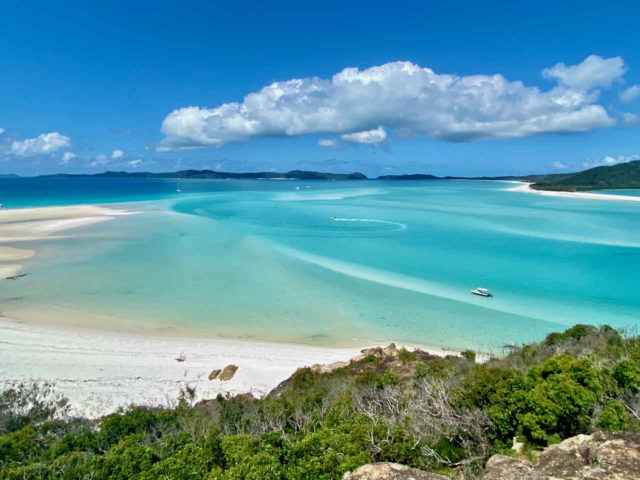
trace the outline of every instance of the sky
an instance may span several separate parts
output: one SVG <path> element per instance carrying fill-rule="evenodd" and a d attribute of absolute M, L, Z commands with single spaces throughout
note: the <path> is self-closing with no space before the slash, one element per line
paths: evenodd
<path fill-rule="evenodd" d="M 191 168 L 224 171 L 284 171 L 299 169 L 338 172 L 360 171 L 370 176 L 407 173 L 429 173 L 437 175 L 502 175 L 576 171 L 640 158 L 640 3 L 631 1 L 445 2 L 281 2 L 275 1 L 197 2 L 136 1 L 82 2 L 23 1 L 3 4 L 0 20 L 0 172 L 27 176 L 60 172 L 95 173 L 107 170 L 168 171 Z"/>

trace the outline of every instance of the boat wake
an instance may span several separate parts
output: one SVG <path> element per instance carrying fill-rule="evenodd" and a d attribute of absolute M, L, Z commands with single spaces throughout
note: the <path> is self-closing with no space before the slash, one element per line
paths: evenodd
<path fill-rule="evenodd" d="M 396 227 L 396 231 L 407 229 L 407 225 L 400 222 L 391 221 L 375 219 L 359 218 L 345 218 L 333 217 L 333 221 L 344 222 L 365 222 L 392 225 Z"/>
<path fill-rule="evenodd" d="M 379 284 L 427 295 L 474 305 L 480 308 L 516 315 L 526 318 L 550 322 L 545 318 L 534 314 L 524 305 L 499 299 L 494 302 L 487 303 L 479 298 L 469 294 L 468 290 L 456 290 L 433 281 L 371 267 L 343 261 L 306 252 L 279 244 L 269 242 L 279 253 L 320 267 L 338 273 L 363 280 Z"/>

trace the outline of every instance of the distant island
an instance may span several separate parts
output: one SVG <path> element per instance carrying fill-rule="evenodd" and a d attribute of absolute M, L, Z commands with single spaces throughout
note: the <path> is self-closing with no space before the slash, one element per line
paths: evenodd
<path fill-rule="evenodd" d="M 403 175 L 390 175 L 380 176 L 376 178 L 379 180 L 437 180 L 443 178 L 432 175 L 426 174 L 405 174 Z"/>
<path fill-rule="evenodd" d="M 538 174 L 518 176 L 491 176 L 475 177 L 447 176 L 441 177 L 429 174 L 402 174 L 377 176 L 376 180 L 500 180 L 519 181 L 531 183 L 531 188 L 538 190 L 561 191 L 575 191 L 605 189 L 640 189 L 640 160 L 630 162 L 592 168 L 581 172 L 558 174 Z M 286 172 L 246 172 L 240 173 L 190 169 L 173 172 L 156 173 L 152 172 L 142 172 L 108 171 L 96 174 L 69 174 L 65 173 L 42 175 L 40 177 L 97 177 L 120 178 L 166 178 L 199 179 L 278 179 L 313 180 L 369 180 L 367 176 L 359 172 L 347 173 L 331 173 L 301 170 L 293 170 Z M 17 175 L 6 175 L 0 174 L 0 178 L 17 178 Z"/>
<path fill-rule="evenodd" d="M 293 179 L 316 180 L 364 180 L 369 179 L 364 174 L 357 172 L 346 174 L 328 173 L 312 171 L 292 170 L 284 173 L 278 172 L 247 172 L 243 173 L 223 172 L 208 170 L 181 170 L 181 171 L 161 173 L 145 172 L 129 172 L 121 171 L 117 172 L 111 171 L 95 174 L 61 174 L 41 175 L 45 177 L 99 177 L 122 178 L 171 178 L 194 179 Z"/>
<path fill-rule="evenodd" d="M 626 163 L 622 163 L 610 166 L 602 166 L 589 169 L 581 172 L 557 176 L 555 178 L 538 180 L 530 187 L 537 190 L 558 191 L 577 191 L 607 189 L 640 189 L 640 159 Z"/>

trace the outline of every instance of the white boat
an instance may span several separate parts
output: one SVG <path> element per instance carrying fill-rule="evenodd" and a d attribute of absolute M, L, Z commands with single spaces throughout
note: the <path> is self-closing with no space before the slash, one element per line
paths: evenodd
<path fill-rule="evenodd" d="M 471 290 L 471 294 L 472 292 L 473 294 L 485 297 L 492 297 L 492 296 L 491 292 L 487 289 L 485 288 L 479 287 L 474 290 Z"/>

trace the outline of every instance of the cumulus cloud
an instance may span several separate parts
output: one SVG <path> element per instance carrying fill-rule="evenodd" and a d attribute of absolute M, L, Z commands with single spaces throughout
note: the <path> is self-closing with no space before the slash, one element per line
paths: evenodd
<path fill-rule="evenodd" d="M 62 157 L 59 163 L 61 165 L 68 165 L 72 160 L 76 158 L 75 154 L 71 152 L 65 152 Z"/>
<path fill-rule="evenodd" d="M 142 159 L 138 158 L 139 159 L 130 160 L 132 161 L 127 162 L 127 164 L 134 168 L 138 167 L 142 162 Z"/>
<path fill-rule="evenodd" d="M 591 168 L 601 166 L 609 166 L 614 165 L 620 163 L 624 163 L 637 160 L 640 160 L 640 155 L 635 155 L 627 156 L 621 155 L 617 157 L 610 156 L 606 156 L 599 160 L 587 160 L 583 163 L 583 167 L 587 168 Z"/>
<path fill-rule="evenodd" d="M 368 144 L 378 144 L 382 142 L 386 139 L 387 135 L 385 131 L 382 127 L 378 127 L 378 128 L 365 131 L 341 135 L 341 138 L 345 141 L 353 143 Z"/>
<path fill-rule="evenodd" d="M 124 152 L 122 150 L 118 149 L 115 150 L 114 149 L 111 155 L 111 159 L 118 159 L 124 156 Z"/>
<path fill-rule="evenodd" d="M 5 131 L 5 129 L 0 127 L 0 135 L 2 135 Z"/>
<path fill-rule="evenodd" d="M 578 65 L 569 66 L 558 64 L 543 73 L 546 77 L 557 80 L 557 85 L 545 91 L 518 81 L 509 81 L 501 75 L 467 75 L 439 74 L 430 69 L 408 62 L 393 62 L 365 69 L 347 68 L 328 79 L 312 77 L 276 82 L 244 97 L 242 102 L 225 103 L 214 108 L 191 106 L 175 110 L 164 119 L 161 130 L 166 135 L 157 148 L 163 150 L 217 147 L 229 142 L 244 141 L 261 137 L 291 137 L 309 134 L 329 134 L 344 135 L 348 138 L 372 138 L 366 132 L 392 132 L 395 138 L 422 136 L 449 141 L 470 141 L 484 139 L 514 138 L 549 133 L 585 132 L 591 129 L 613 125 L 615 121 L 602 106 L 596 103 L 599 93 L 596 87 L 607 87 L 627 69 L 621 57 L 605 58 L 590 56 Z"/>
<path fill-rule="evenodd" d="M 640 94 L 640 85 L 634 85 L 620 92 L 619 96 L 619 100 L 624 103 L 630 102 L 636 99 Z"/>
<path fill-rule="evenodd" d="M 320 146 L 324 148 L 331 149 L 339 149 L 340 145 L 338 141 L 334 139 L 321 139 L 316 143 Z"/>
<path fill-rule="evenodd" d="M 101 153 L 97 155 L 95 159 L 91 162 L 89 164 L 90 167 L 95 167 L 104 166 L 108 164 L 109 162 L 106 155 Z"/>
<path fill-rule="evenodd" d="M 626 112 L 622 112 L 620 113 L 622 120 L 622 122 L 626 125 L 635 125 L 639 123 L 640 123 L 640 117 L 637 115 L 632 113 Z"/>
<path fill-rule="evenodd" d="M 15 155 L 27 157 L 51 153 L 61 148 L 68 147 L 70 146 L 70 138 L 66 136 L 62 135 L 57 132 L 52 132 L 50 133 L 42 134 L 37 137 L 23 140 L 21 141 L 14 141 L 11 145 L 10 152 Z"/>
<path fill-rule="evenodd" d="M 560 83 L 570 88 L 582 91 L 590 90 L 595 87 L 602 87 L 606 88 L 610 87 L 613 81 L 622 77 L 627 69 L 623 59 L 618 56 L 610 58 L 603 58 L 597 55 L 591 55 L 582 62 L 576 65 L 568 66 L 563 63 L 559 63 L 550 68 L 543 70 L 542 75 L 547 78 L 557 79 Z"/>
<path fill-rule="evenodd" d="M 564 169 L 568 167 L 566 164 L 559 161 L 556 161 L 552 163 L 552 166 L 557 169 Z"/>

